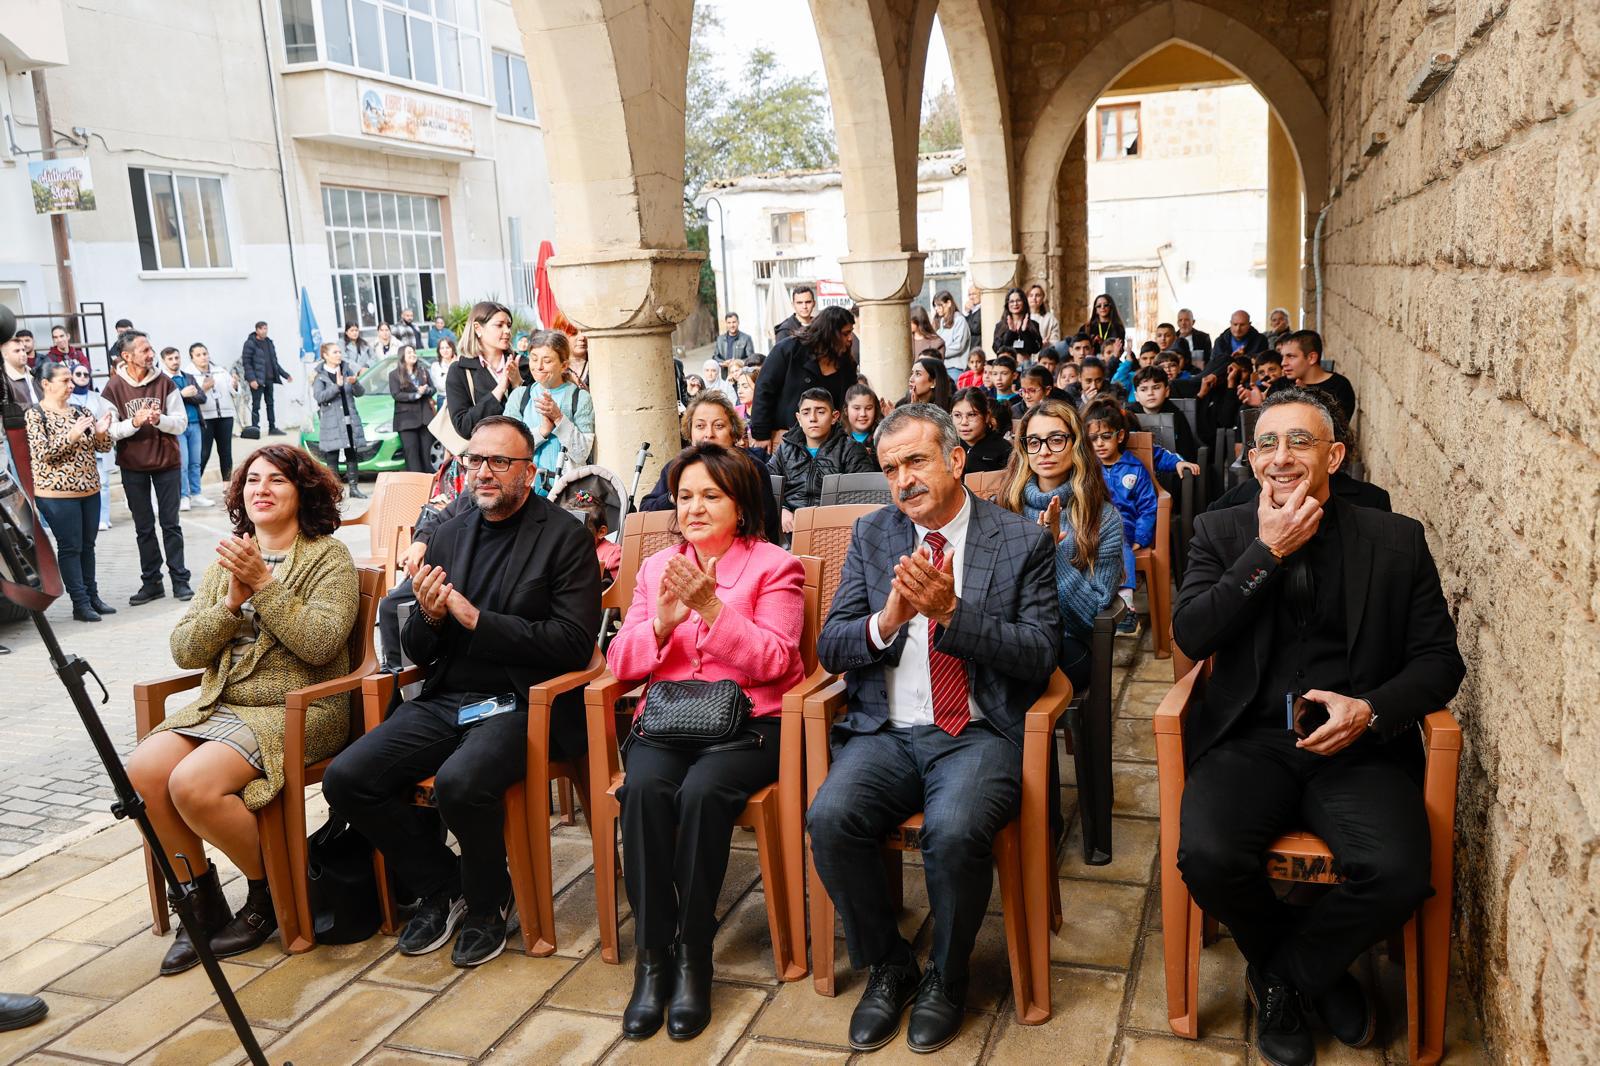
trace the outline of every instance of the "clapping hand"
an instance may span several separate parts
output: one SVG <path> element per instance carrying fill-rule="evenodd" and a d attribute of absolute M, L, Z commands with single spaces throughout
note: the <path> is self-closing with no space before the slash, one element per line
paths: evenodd
<path fill-rule="evenodd" d="M 216 549 L 220 565 L 230 574 L 228 591 L 226 598 L 229 609 L 237 613 L 244 601 L 272 581 L 273 575 L 260 553 L 258 544 L 249 533 L 242 536 L 229 536 L 219 543 Z"/>
<path fill-rule="evenodd" d="M 953 616 L 957 605 L 953 572 L 954 551 L 946 552 L 941 566 L 935 568 L 925 546 L 909 556 L 902 557 L 895 569 L 892 588 L 916 613 L 921 614 L 938 624 L 947 625 Z"/>
<path fill-rule="evenodd" d="M 689 609 L 678 596 L 673 585 L 665 579 L 665 575 L 657 593 L 656 614 L 653 624 L 654 631 L 658 644 L 663 643 L 680 624 L 688 618 Z"/>
<path fill-rule="evenodd" d="M 541 392 L 535 403 L 535 408 L 545 423 L 544 430 L 545 436 L 553 431 L 555 424 L 561 420 L 562 414 L 558 406 L 548 392 Z"/>
<path fill-rule="evenodd" d="M 104 434 L 108 433 L 113 421 L 113 413 L 107 410 L 96 424 L 96 430 L 97 434 Z"/>
<path fill-rule="evenodd" d="M 681 555 L 671 559 L 663 575 L 662 582 L 663 589 L 671 589 L 674 598 L 687 609 L 696 612 L 708 627 L 713 623 L 720 612 L 721 604 L 716 594 L 716 557 L 708 559 L 703 568 Z"/>
<path fill-rule="evenodd" d="M 96 424 L 92 416 L 84 415 L 76 420 L 68 431 L 68 441 L 77 441 L 94 429 Z"/>
<path fill-rule="evenodd" d="M 1053 495 L 1048 505 L 1040 514 L 1038 518 L 1038 524 L 1049 532 L 1052 538 L 1052 543 L 1059 543 L 1063 536 L 1060 520 L 1060 497 Z"/>
<path fill-rule="evenodd" d="M 469 631 L 475 629 L 479 616 L 479 611 L 466 597 L 449 582 L 443 567 L 424 565 L 417 572 L 413 582 L 413 589 L 419 608 L 430 622 L 437 624 L 448 614 Z"/>

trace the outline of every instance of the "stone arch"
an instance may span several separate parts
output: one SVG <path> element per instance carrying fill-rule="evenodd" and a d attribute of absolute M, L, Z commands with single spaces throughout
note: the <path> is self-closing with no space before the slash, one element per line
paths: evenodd
<path fill-rule="evenodd" d="M 1002 63 L 1003 45 L 991 0 L 939 0 L 938 13 L 950 58 L 960 116 L 969 187 L 972 220 L 968 262 L 975 283 L 984 290 L 1002 289 L 1013 283 L 1017 272 L 1016 189 L 1012 176 L 1010 100 Z"/>
<path fill-rule="evenodd" d="M 1022 250 L 1030 256 L 1047 254 L 1053 242 L 1055 187 L 1068 147 L 1098 97 L 1123 71 L 1169 42 L 1177 41 L 1208 54 L 1253 83 L 1286 131 L 1299 164 L 1305 190 L 1306 236 L 1310 234 L 1329 187 L 1326 162 L 1327 114 L 1319 98 L 1298 69 L 1269 39 L 1225 13 L 1191 0 L 1162 0 L 1140 11 L 1102 39 L 1056 88 L 1034 127 L 1021 158 L 1019 227 Z"/>

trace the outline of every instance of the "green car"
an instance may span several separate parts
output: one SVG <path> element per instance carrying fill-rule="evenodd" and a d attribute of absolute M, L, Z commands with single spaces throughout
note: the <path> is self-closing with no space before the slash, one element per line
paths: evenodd
<path fill-rule="evenodd" d="M 358 381 L 365 392 L 356 399 L 356 407 L 362 423 L 367 445 L 359 451 L 358 470 L 368 473 L 405 470 L 405 462 L 400 440 L 393 428 L 394 403 L 389 394 L 389 378 L 397 363 L 397 357 L 392 356 L 380 360 L 359 374 Z M 319 448 L 320 434 L 319 417 L 314 407 L 300 433 L 300 445 L 319 459 L 327 460 Z M 430 451 L 430 465 L 436 468 L 443 460 L 443 447 L 435 440 Z M 430 367 L 436 360 L 436 353 L 431 348 L 418 351 L 419 359 Z"/>

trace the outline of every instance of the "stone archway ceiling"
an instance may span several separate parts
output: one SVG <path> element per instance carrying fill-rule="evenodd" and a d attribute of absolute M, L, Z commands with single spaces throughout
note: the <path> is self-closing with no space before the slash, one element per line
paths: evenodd
<path fill-rule="evenodd" d="M 1028 137 L 1021 150 L 1019 231 L 1024 253 L 1042 255 L 1049 247 L 1055 184 L 1068 147 L 1096 99 L 1144 59 L 1175 42 L 1199 52 L 1251 82 L 1283 124 L 1298 159 L 1304 180 L 1308 218 L 1318 212 L 1328 193 L 1326 110 L 1303 72 L 1272 41 L 1250 25 L 1215 7 L 1189 0 L 1162 0 L 1141 9 L 1102 36 L 1067 72 L 1029 123 Z"/>

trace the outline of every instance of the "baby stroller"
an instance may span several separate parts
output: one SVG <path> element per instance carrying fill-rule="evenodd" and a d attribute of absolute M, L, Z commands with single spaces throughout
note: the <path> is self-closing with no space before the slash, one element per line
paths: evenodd
<path fill-rule="evenodd" d="M 620 476 L 605 467 L 594 465 L 568 468 L 550 487 L 548 499 L 586 524 L 592 532 L 599 533 L 598 525 L 602 523 L 607 531 L 601 541 L 597 542 L 597 560 L 604 568 L 602 572 L 603 587 L 610 587 L 612 574 L 620 561 L 622 529 L 629 507 L 630 499 Z M 600 638 L 602 644 L 606 643 L 613 620 L 613 612 L 608 610 L 602 618 Z"/>

